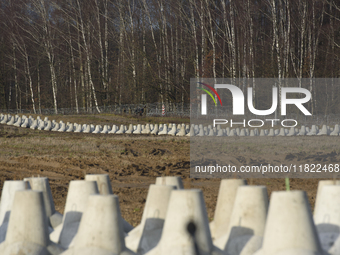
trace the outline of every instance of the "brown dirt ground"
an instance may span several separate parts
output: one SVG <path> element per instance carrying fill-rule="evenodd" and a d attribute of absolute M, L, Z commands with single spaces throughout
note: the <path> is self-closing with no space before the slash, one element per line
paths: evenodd
<path fill-rule="evenodd" d="M 113 190 L 119 197 L 123 217 L 134 226 L 139 224 L 145 203 L 149 185 L 155 182 L 157 176 L 177 175 L 182 177 L 185 188 L 202 188 L 209 218 L 213 219 L 220 179 L 189 179 L 190 153 L 190 139 L 185 137 L 166 137 L 143 135 L 115 135 L 49 132 L 19 128 L 0 124 L 0 191 L 5 180 L 16 180 L 34 176 L 44 176 L 49 178 L 55 204 L 57 210 L 63 214 L 69 181 L 83 179 L 86 174 L 104 173 L 109 174 Z M 311 205 L 314 205 L 318 179 L 290 179 L 291 190 L 302 190 L 306 191 Z M 248 184 L 259 185 L 266 185 L 269 196 L 272 191 L 285 190 L 285 179 L 248 179 Z M 266 151 L 268 157 L 274 157 L 278 155 L 274 148 Z M 235 158 L 239 158 L 239 151 L 231 152 Z M 288 151 L 282 158 L 283 161 L 292 152 Z M 93 118 L 92 123 L 98 123 L 98 118 L 104 118 L 99 116 L 97 119 Z M 68 116 L 62 116 L 64 122 L 69 121 Z M 86 123 L 86 119 L 78 120 L 78 123 Z M 131 122 L 128 118 L 121 122 Z M 324 148 L 324 150 L 333 150 L 333 148 Z M 339 147 L 335 154 L 339 156 Z"/>

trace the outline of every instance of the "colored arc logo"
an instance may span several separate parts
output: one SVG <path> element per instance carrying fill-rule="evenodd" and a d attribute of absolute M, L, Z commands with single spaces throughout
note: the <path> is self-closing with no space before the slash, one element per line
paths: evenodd
<path fill-rule="evenodd" d="M 207 84 L 200 82 L 196 82 L 205 86 L 211 90 L 212 90 L 219 100 L 219 101 L 221 105 L 222 106 L 223 106 L 222 103 L 221 99 L 219 95 L 214 88 Z M 196 87 L 199 89 L 206 92 L 213 100 L 215 104 L 216 107 L 217 105 L 217 103 L 214 97 L 208 90 L 202 88 Z"/>

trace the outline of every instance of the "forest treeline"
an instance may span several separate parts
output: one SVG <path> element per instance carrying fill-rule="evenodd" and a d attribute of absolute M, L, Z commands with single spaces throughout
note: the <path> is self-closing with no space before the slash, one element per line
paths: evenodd
<path fill-rule="evenodd" d="M 157 102 L 172 103 L 188 103 L 190 99 L 190 78 L 203 77 L 258 78 L 262 77 L 291 78 L 312 78 L 307 87 L 312 93 L 312 100 L 309 106 L 313 113 L 336 113 L 340 110 L 338 86 L 333 83 L 315 86 L 312 77 L 339 77 L 340 35 L 340 1 L 326 0 L 131 0 L 0 0 L 0 109 L 28 109 L 38 113 L 40 109 L 53 108 L 57 114 L 59 108 L 89 108 L 108 105 L 133 104 L 141 104 Z M 254 83 L 255 97 L 268 93 Z"/>

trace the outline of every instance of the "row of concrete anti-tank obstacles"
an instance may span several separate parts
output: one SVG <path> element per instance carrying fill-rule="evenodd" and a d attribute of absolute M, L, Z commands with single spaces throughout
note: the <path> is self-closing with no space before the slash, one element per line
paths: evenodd
<path fill-rule="evenodd" d="M 313 216 L 305 191 L 273 191 L 269 202 L 266 187 L 249 185 L 242 179 L 226 179 L 221 181 L 215 212 L 214 220 L 209 223 L 202 191 L 197 189 L 184 189 L 180 177 L 158 177 L 155 184 L 150 185 L 141 221 L 139 225 L 134 228 L 122 218 L 119 205 L 118 196 L 113 194 L 108 175 L 86 175 L 85 180 L 70 181 L 65 207 L 64 215 L 56 212 L 49 184 L 47 178 L 28 178 L 21 181 L 5 181 L 2 191 L 0 206 L 0 254 L 42 255 L 46 254 L 113 255 L 143 254 L 152 255 L 278 255 L 311 255 L 340 254 L 340 238 L 339 234 L 340 222 L 340 186 L 338 181 L 332 180 L 319 182 L 314 213 Z"/>
<path fill-rule="evenodd" d="M 212 127 L 212 125 L 204 126 L 202 124 L 198 125 L 178 124 L 148 124 L 144 125 L 140 124 L 134 125 L 130 124 L 127 128 L 126 124 L 119 127 L 116 125 L 103 125 L 105 126 L 89 124 L 65 123 L 63 121 L 57 122 L 54 120 L 50 121 L 46 116 L 43 121 L 39 116 L 35 120 L 32 116 L 26 117 L 25 115 L 19 116 L 18 115 L 12 116 L 9 114 L 0 114 L 0 124 L 5 124 L 14 126 L 48 131 L 65 132 L 104 134 L 144 134 L 161 135 L 184 136 L 270 136 L 304 136 L 323 135 L 338 136 L 340 132 L 339 124 L 337 124 L 333 127 L 331 127 L 324 125 L 320 128 L 316 125 L 312 125 L 311 128 L 303 125 L 299 128 L 293 127 L 289 129 L 285 128 L 276 129 L 272 128 L 268 129 L 260 129 L 256 128 L 252 129 L 244 128 L 221 128 L 221 125 L 216 125 L 216 127 Z"/>

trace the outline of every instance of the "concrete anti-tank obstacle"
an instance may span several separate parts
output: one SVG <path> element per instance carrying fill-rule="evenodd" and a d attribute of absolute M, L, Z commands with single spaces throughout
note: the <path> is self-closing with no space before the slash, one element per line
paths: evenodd
<path fill-rule="evenodd" d="M 106 195 L 113 194 L 112 189 L 110 182 L 109 175 L 107 174 L 87 174 L 85 177 L 85 181 L 96 181 L 99 193 L 99 194 Z"/>
<path fill-rule="evenodd" d="M 118 127 L 115 125 L 113 125 L 110 132 L 108 133 L 110 134 L 114 134 L 118 131 Z"/>
<path fill-rule="evenodd" d="M 329 135 L 328 129 L 326 125 L 323 125 L 321 131 L 316 135 Z"/>
<path fill-rule="evenodd" d="M 103 134 L 107 134 L 108 132 L 108 126 L 106 125 L 104 125 L 103 130 L 99 133 Z"/>
<path fill-rule="evenodd" d="M 4 241 L 5 239 L 6 234 L 9 220 L 15 194 L 16 191 L 30 189 L 30 185 L 27 181 L 17 180 L 8 180 L 6 181 L 5 181 L 2 189 L 0 207 L 0 243 Z"/>
<path fill-rule="evenodd" d="M 196 134 L 195 128 L 194 125 L 191 125 L 189 132 L 185 135 L 190 137 L 191 136 L 195 136 Z"/>
<path fill-rule="evenodd" d="M 44 130 L 45 126 L 45 121 L 40 120 L 38 124 L 38 128 L 36 129 L 40 130 Z"/>
<path fill-rule="evenodd" d="M 52 123 L 49 119 L 46 123 L 45 127 L 44 128 L 45 131 L 50 131 L 52 128 Z"/>
<path fill-rule="evenodd" d="M 212 128 L 215 135 L 217 134 L 217 128 L 215 127 L 213 128 Z"/>
<path fill-rule="evenodd" d="M 55 131 L 54 132 L 58 131 L 60 127 L 59 123 L 55 123 L 54 129 L 53 127 L 51 130 L 51 131 Z"/>
<path fill-rule="evenodd" d="M 159 132 L 159 125 L 157 124 L 156 123 L 151 133 L 153 135 L 157 135 Z"/>
<path fill-rule="evenodd" d="M 61 123 L 60 128 L 56 131 L 61 132 L 65 132 L 66 128 L 66 124 L 65 123 Z"/>
<path fill-rule="evenodd" d="M 220 183 L 219 191 L 215 210 L 214 215 L 214 220 L 209 224 L 210 226 L 211 233 L 213 240 L 215 240 L 225 234 L 228 229 L 231 215 L 238 187 L 242 186 L 247 184 L 245 180 L 241 179 L 223 179 Z"/>
<path fill-rule="evenodd" d="M 226 234 L 222 236 L 214 242 L 215 245 L 226 252 L 231 255 L 236 255 L 240 254 L 245 255 L 251 255 L 261 248 L 267 214 L 268 208 L 268 198 L 266 186 L 238 186 L 237 192 L 233 206 L 233 209 L 230 218 L 230 222 Z"/>
<path fill-rule="evenodd" d="M 219 129 L 216 136 L 220 136 L 218 137 L 223 136 L 224 136 L 224 132 L 223 129 Z"/>
<path fill-rule="evenodd" d="M 339 126 L 337 123 L 334 127 L 333 131 L 329 134 L 332 136 L 338 136 L 340 132 Z"/>
<path fill-rule="evenodd" d="M 38 128 L 37 121 L 38 120 L 34 120 L 32 123 L 32 125 L 30 125 L 30 129 L 34 130 Z"/>
<path fill-rule="evenodd" d="M 287 135 L 288 136 L 295 136 L 296 135 L 296 131 L 295 131 L 294 127 L 291 127 Z"/>
<path fill-rule="evenodd" d="M 169 199 L 172 191 L 176 189 L 176 186 L 171 186 L 155 185 L 150 185 L 145 205 L 141 222 L 137 227 L 127 234 L 129 235 L 125 237 L 126 246 L 136 253 L 140 254 L 144 254 L 154 248 L 158 243 L 162 234 L 164 222 L 168 208 Z"/>
<path fill-rule="evenodd" d="M 305 126 L 303 125 L 302 125 L 298 134 L 299 136 L 303 136 L 307 135 L 308 132 L 307 131 Z"/>
<path fill-rule="evenodd" d="M 150 134 L 151 133 L 150 124 L 148 124 L 150 123 L 146 124 L 144 130 L 140 133 L 143 134 Z"/>
<path fill-rule="evenodd" d="M 181 177 L 177 176 L 165 176 L 161 177 L 156 177 L 155 185 L 165 185 L 174 186 L 179 190 L 184 188 L 183 183 Z"/>
<path fill-rule="evenodd" d="M 99 193 L 99 194 L 104 195 L 112 195 L 113 193 L 112 188 L 108 174 L 88 174 L 85 176 L 85 180 L 88 181 L 96 181 Z M 122 218 L 123 225 L 123 229 L 125 233 L 127 233 L 133 229 L 133 225 L 132 227 L 126 220 Z"/>
<path fill-rule="evenodd" d="M 8 229 L 5 241 L 0 246 L 0 254 L 5 255 L 19 254 L 26 255 L 57 255 L 64 251 L 60 246 L 51 242 L 48 235 L 48 228 L 42 192 L 41 191 L 21 190 L 15 193 L 11 215 L 8 226 Z M 22 213 L 24 209 L 25 213 Z"/>
<path fill-rule="evenodd" d="M 74 132 L 77 133 L 79 133 L 83 131 L 82 129 L 82 125 L 80 124 L 78 124 Z"/>
<path fill-rule="evenodd" d="M 83 129 L 83 133 L 91 133 L 91 126 L 90 125 L 86 125 L 86 127 L 84 131 Z"/>
<path fill-rule="evenodd" d="M 249 136 L 250 134 L 250 132 L 248 128 L 244 128 L 245 136 Z"/>
<path fill-rule="evenodd" d="M 120 128 L 116 133 L 117 134 L 121 134 L 125 133 L 125 129 L 124 125 L 121 125 Z"/>
<path fill-rule="evenodd" d="M 320 238 L 321 244 L 323 249 L 331 254 L 340 254 L 340 235 L 339 231 L 340 227 L 340 215 L 339 213 L 340 209 L 340 205 L 339 201 L 340 197 L 340 185 L 324 185 L 319 195 L 318 201 L 319 201 L 318 205 L 315 209 L 314 214 L 314 221 Z"/>
<path fill-rule="evenodd" d="M 133 129 L 133 125 L 131 124 L 129 124 L 129 126 L 128 130 L 124 133 L 128 134 L 132 134 L 134 130 Z"/>
<path fill-rule="evenodd" d="M 267 219 L 264 235 L 262 247 L 259 251 L 254 254 L 259 255 L 298 254 L 309 254 L 320 255 L 324 254 L 321 247 L 311 213 L 306 194 L 304 191 L 275 191 L 277 192 L 272 192 Z"/>
<path fill-rule="evenodd" d="M 146 254 L 151 255 L 177 255 L 196 254 L 192 239 L 188 231 L 188 225 L 191 221 L 196 226 L 196 230 L 194 236 L 200 254 L 209 255 L 207 254 L 219 255 L 226 254 L 222 251 L 213 245 L 208 223 L 208 219 L 202 192 L 201 190 L 194 189 L 190 190 L 175 190 L 171 192 L 168 208 L 161 238 L 157 246 Z"/>
<path fill-rule="evenodd" d="M 65 131 L 66 132 L 73 132 L 74 131 L 74 127 L 73 123 L 70 123 L 67 127 Z"/>
<path fill-rule="evenodd" d="M 97 134 L 101 132 L 101 125 L 96 125 L 96 126 L 93 132 L 91 133 Z"/>
<path fill-rule="evenodd" d="M 250 129 L 250 133 L 249 136 L 256 136 L 256 132 L 252 129 L 251 131 Z"/>
<path fill-rule="evenodd" d="M 271 137 L 275 136 L 274 129 L 272 128 L 268 131 L 270 132 L 266 135 Z"/>
<path fill-rule="evenodd" d="M 168 133 L 168 127 L 166 123 L 165 125 L 164 123 L 163 128 L 158 134 L 159 135 L 167 135 Z"/>
<path fill-rule="evenodd" d="M 215 136 L 215 133 L 213 128 L 211 128 L 209 129 L 208 127 L 208 136 Z"/>
<path fill-rule="evenodd" d="M 6 113 L 0 123 L 1 124 L 6 124 L 8 121 L 8 116 Z"/>
<path fill-rule="evenodd" d="M 74 245 L 67 250 L 62 255 L 108 255 L 134 255 L 135 253 L 125 247 L 124 234 L 122 226 L 120 209 L 119 205 L 118 196 L 114 195 L 91 195 L 89 197 L 87 205 L 80 223 L 78 233 L 74 240 Z"/>
<path fill-rule="evenodd" d="M 7 125 L 13 125 L 15 121 L 15 116 L 11 116 L 10 120 L 7 122 Z"/>
<path fill-rule="evenodd" d="M 266 136 L 265 131 L 266 130 L 262 129 L 261 128 L 259 136 Z"/>
<path fill-rule="evenodd" d="M 74 237 L 76 236 L 81 218 L 84 211 L 86 207 L 89 195 L 98 194 L 97 182 L 93 181 L 74 180 L 69 182 L 69 186 L 64 213 L 62 224 L 56 227 L 54 231 L 50 234 L 50 238 L 53 242 L 58 243 L 64 248 L 68 248 Z"/>
<path fill-rule="evenodd" d="M 204 128 L 202 127 L 203 128 L 199 128 L 199 130 L 197 134 L 197 136 L 201 136 L 200 137 L 204 136 Z"/>
<path fill-rule="evenodd" d="M 314 125 L 313 124 L 311 129 L 306 135 L 310 136 L 317 135 L 318 132 L 316 126 Z"/>
<path fill-rule="evenodd" d="M 24 128 L 28 128 L 29 126 L 29 120 L 30 119 L 26 118 L 23 123 L 22 123 L 20 127 Z"/>
<path fill-rule="evenodd" d="M 240 131 L 239 136 L 246 136 L 246 132 L 245 129 L 242 128 Z"/>
<path fill-rule="evenodd" d="M 177 134 L 176 132 L 176 136 L 185 136 L 186 135 L 185 126 L 182 125 L 179 130 Z"/>
<path fill-rule="evenodd" d="M 31 189 L 30 185 L 27 181 L 17 180 L 6 180 L 4 183 L 1 194 L 0 209 L 0 225 L 2 224 L 5 218 L 11 210 L 14 198 L 15 192 L 19 190 L 22 190 Z"/>
<path fill-rule="evenodd" d="M 279 133 L 278 132 L 277 136 L 286 136 L 285 129 L 284 128 L 280 128 Z"/>
<path fill-rule="evenodd" d="M 236 130 L 235 129 L 231 129 L 228 135 L 228 136 L 232 136 L 230 137 L 234 136 L 238 136 Z"/>
<path fill-rule="evenodd" d="M 13 126 L 20 127 L 22 123 L 22 118 L 19 116 L 17 120 L 13 125 Z"/>
<path fill-rule="evenodd" d="M 175 136 L 177 132 L 177 129 L 175 124 L 173 124 L 171 129 L 168 133 L 168 135 L 170 135 Z"/>
<path fill-rule="evenodd" d="M 136 128 L 137 129 L 132 132 L 134 134 L 141 134 L 142 128 L 141 124 L 138 124 Z"/>
<path fill-rule="evenodd" d="M 317 192 L 316 195 L 314 207 L 314 213 L 317 207 L 318 208 L 319 206 L 321 194 L 321 192 L 324 186 L 329 185 L 336 185 L 336 181 L 334 180 L 322 180 L 318 182 Z"/>
<path fill-rule="evenodd" d="M 46 216 L 51 227 L 54 229 L 59 225 L 63 222 L 62 221 L 63 215 L 56 211 L 51 190 L 49 183 L 48 178 L 44 177 L 32 177 L 30 178 L 24 178 L 24 181 L 28 181 L 31 187 L 31 189 L 37 191 L 41 191 L 43 195 L 44 203 L 46 214 Z"/>

